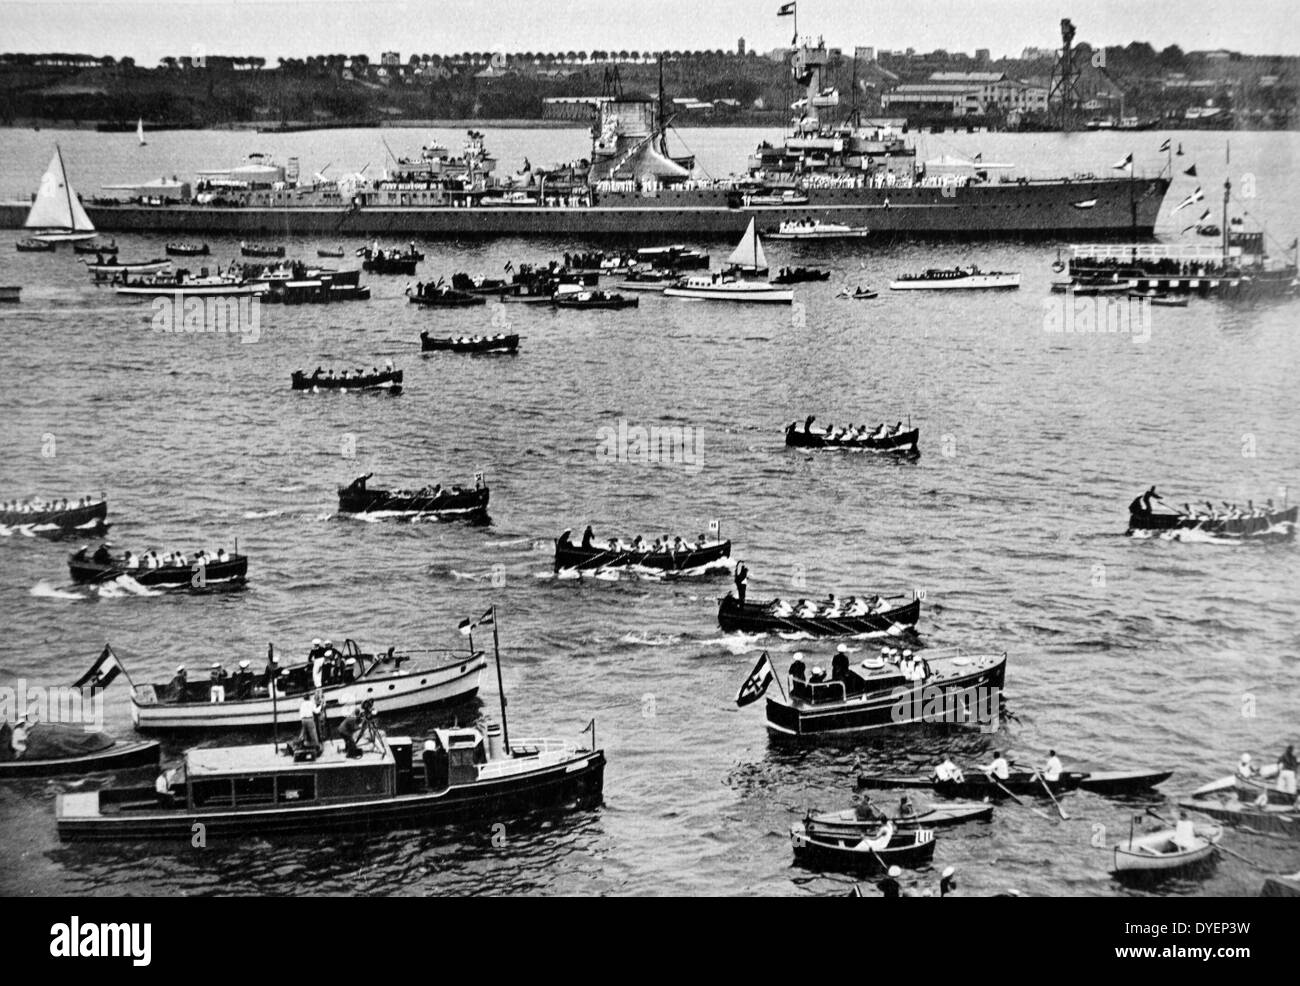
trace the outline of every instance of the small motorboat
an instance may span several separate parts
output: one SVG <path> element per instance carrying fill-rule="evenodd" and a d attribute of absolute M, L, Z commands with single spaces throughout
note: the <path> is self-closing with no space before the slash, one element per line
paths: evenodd
<path fill-rule="evenodd" d="M 828 281 L 831 275 L 831 271 L 824 269 L 799 266 L 800 267 L 784 267 L 772 278 L 771 283 L 780 285 L 824 281 Z"/>
<path fill-rule="evenodd" d="M 100 255 L 109 256 L 116 255 L 119 249 L 114 238 L 107 243 L 86 242 L 73 244 L 73 250 L 75 254 L 84 255 Z"/>
<path fill-rule="evenodd" d="M 25 238 L 15 243 L 16 250 L 20 252 L 54 252 L 56 248 L 56 242 L 52 241 L 40 240 L 32 238 Z"/>
<path fill-rule="evenodd" d="M 838 292 L 837 297 L 839 298 L 853 300 L 872 300 L 879 297 L 878 291 L 867 287 L 860 286 L 850 291 L 847 287 Z"/>
<path fill-rule="evenodd" d="M 1145 301 L 1153 306 L 1162 307 L 1188 307 L 1190 298 L 1186 295 L 1176 295 L 1151 290 L 1147 291 L 1129 291 L 1128 298 Z"/>
<path fill-rule="evenodd" d="M 328 248 L 318 248 L 316 254 L 318 258 L 341 258 L 345 256 L 344 248 L 340 246 L 332 249 Z"/>
<path fill-rule="evenodd" d="M 921 273 L 902 275 L 890 283 L 890 290 L 965 290 L 1018 289 L 1021 285 L 1020 274 L 1016 272 L 982 271 L 975 265 L 945 269 L 928 269 Z"/>
<path fill-rule="evenodd" d="M 319 367 L 310 377 L 301 370 L 295 371 L 291 374 L 291 390 L 312 392 L 331 391 L 383 391 L 395 396 L 402 392 L 403 371 L 387 369 L 376 373 L 361 373 L 348 377 L 346 369 L 339 375 L 333 375 L 333 370 L 327 376 Z"/>
<path fill-rule="evenodd" d="M 170 256 L 207 256 L 210 252 L 207 243 L 170 242 L 165 245 L 165 252 Z"/>
<path fill-rule="evenodd" d="M 1073 278 L 1066 277 L 1052 281 L 1050 290 L 1054 293 L 1063 293 L 1081 297 L 1127 294 L 1133 289 L 1128 279 L 1115 280 L 1111 279 Z"/>
<path fill-rule="evenodd" d="M 424 255 L 418 251 L 410 250 L 404 252 L 396 250 L 373 249 L 369 246 L 359 249 L 358 254 L 363 257 L 362 269 L 371 273 L 387 275 L 400 275 L 415 276 L 417 264 L 424 259 Z"/>
<path fill-rule="evenodd" d="M 156 772 L 161 762 L 161 744 L 156 741 L 120 741 L 105 733 L 88 731 L 83 727 L 56 723 L 34 722 L 27 726 L 27 749 L 16 757 L 11 744 L 12 727 L 5 721 L 0 727 L 0 779 L 37 778 L 71 775 L 81 776 L 105 772 L 150 769 Z"/>
<path fill-rule="evenodd" d="M 809 831 L 802 821 L 791 826 L 791 839 L 796 863 L 813 868 L 862 873 L 885 874 L 891 866 L 915 868 L 924 866 L 932 860 L 936 844 L 933 830 L 925 828 L 898 830 L 887 821 L 871 836 L 852 834 L 841 836 L 827 835 Z"/>
<path fill-rule="evenodd" d="M 247 257 L 276 258 L 283 258 L 286 254 L 286 248 L 282 245 L 274 245 L 241 241 L 240 246 L 241 255 Z"/>
<path fill-rule="evenodd" d="M 1113 859 L 1111 873 L 1117 876 L 1131 876 L 1135 874 L 1167 874 L 1196 868 L 1213 859 L 1222 835 L 1222 828 L 1216 825 L 1184 823 L 1176 828 L 1169 828 L 1138 836 L 1131 830 L 1128 839 L 1113 846 L 1111 850 Z"/>
<path fill-rule="evenodd" d="M 584 291 L 560 291 L 553 296 L 552 303 L 556 308 L 571 309 L 616 310 L 638 307 L 640 299 L 635 297 L 628 298 L 620 294 L 596 290 Z"/>
<path fill-rule="evenodd" d="M 157 257 L 144 260 L 118 262 L 115 257 L 109 257 L 107 262 L 81 261 L 97 280 L 106 280 L 129 274 L 152 274 L 162 272 L 171 266 L 171 260 Z"/>
<path fill-rule="evenodd" d="M 428 307 L 464 307 L 487 304 L 485 296 L 457 290 L 440 282 L 435 285 L 424 285 L 414 288 L 407 288 L 405 292 L 410 302 Z"/>
<path fill-rule="evenodd" d="M 518 334 L 499 334 L 492 336 L 432 337 L 426 332 L 421 332 L 421 351 L 445 351 L 475 354 L 513 354 L 517 352 L 520 339 Z"/>
<path fill-rule="evenodd" d="M 171 272 L 163 271 L 151 274 L 145 274 L 134 280 L 127 278 L 114 285 L 115 294 L 127 296 L 170 296 L 178 298 L 195 296 L 216 297 L 238 297 L 258 295 L 266 293 L 267 285 L 249 283 L 240 277 L 223 274 L 211 275 L 205 267 L 197 277 L 182 269 Z"/>
<path fill-rule="evenodd" d="M 771 239 L 792 240 L 859 239 L 868 237 L 870 230 L 866 226 L 851 226 L 847 224 L 817 220 L 802 219 L 781 222 L 776 230 L 769 230 L 766 235 Z"/>

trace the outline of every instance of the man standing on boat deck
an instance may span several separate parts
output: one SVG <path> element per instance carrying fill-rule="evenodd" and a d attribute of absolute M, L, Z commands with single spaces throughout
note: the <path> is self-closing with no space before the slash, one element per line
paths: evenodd
<path fill-rule="evenodd" d="M 743 561 L 738 561 L 734 574 L 734 579 L 736 587 L 739 604 L 743 607 L 746 599 L 747 587 L 748 570 Z"/>
<path fill-rule="evenodd" d="M 594 535 L 592 527 L 589 524 L 584 531 L 581 547 L 585 549 L 591 548 Z"/>
<path fill-rule="evenodd" d="M 1294 746 L 1289 744 L 1278 760 L 1278 773 L 1277 790 L 1294 796 L 1297 792 L 1297 757 L 1295 753 Z"/>
<path fill-rule="evenodd" d="M 300 737 L 300 742 L 304 747 L 313 751 L 319 751 L 321 747 L 317 718 L 321 710 L 317 692 L 309 692 L 304 695 L 299 707 L 299 714 L 302 730 Z"/>

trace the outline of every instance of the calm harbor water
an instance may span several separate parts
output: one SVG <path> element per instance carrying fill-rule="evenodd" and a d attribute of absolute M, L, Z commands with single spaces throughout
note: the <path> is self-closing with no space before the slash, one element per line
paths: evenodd
<path fill-rule="evenodd" d="M 138 681 L 166 679 L 175 665 L 303 652 L 312 636 L 352 637 L 370 647 L 460 647 L 454 624 L 497 603 L 513 733 L 575 736 L 593 715 L 609 761 L 603 810 L 524 824 L 378 836 L 307 844 L 261 841 L 202 849 L 63 847 L 54 833 L 53 800 L 67 781 L 0 786 L 0 890 L 10 894 L 249 893 L 825 894 L 850 881 L 793 867 L 787 829 L 808 808 L 848 805 L 856 765 L 892 770 L 930 761 L 946 744 L 985 763 L 995 745 L 1035 763 L 1053 746 L 1070 765 L 1176 767 L 1164 793 L 1179 794 L 1229 770 L 1241 751 L 1272 756 L 1296 736 L 1300 564 L 1294 543 L 1179 543 L 1125 539 L 1126 503 L 1153 482 L 1174 499 L 1275 500 L 1300 474 L 1295 303 L 1240 308 L 1207 301 L 1150 312 L 1150 336 L 1046 333 L 1054 244 L 871 244 L 767 246 L 770 262 L 831 266 L 831 282 L 797 287 L 793 311 L 706 305 L 646 295 L 635 312 L 563 313 L 522 306 L 419 312 L 402 297 L 407 278 L 370 277 L 371 302 L 327 308 L 261 308 L 259 339 L 154 332 L 151 308 L 95 288 L 66 246 L 53 256 L 0 251 L 0 282 L 24 285 L 22 304 L 0 312 L 6 346 L 0 401 L 0 496 L 109 494 L 112 541 L 120 548 L 239 547 L 252 558 L 248 590 L 198 599 L 69 587 L 64 544 L 2 538 L 0 682 L 70 683 L 110 641 Z M 997 738 L 905 736 L 836 748 L 789 749 L 768 744 L 760 706 L 736 710 L 734 691 L 763 648 L 783 670 L 796 650 L 829 662 L 833 643 L 728 637 L 718 630 L 714 608 L 730 581 L 554 580 L 550 539 L 591 522 L 600 536 L 699 532 L 715 517 L 751 570 L 750 596 L 925 590 L 920 630 L 928 644 L 1008 651 L 1008 704 L 1018 716 Z M 378 170 L 386 153 L 375 130 L 309 134 L 161 133 L 141 150 L 131 135 L 7 131 L 0 146 L 1 193 L 30 191 L 59 140 L 77 189 L 231 165 L 253 150 L 301 157 L 304 171 Z M 941 831 L 929 887 L 945 865 L 957 865 L 964 893 L 1118 894 L 1102 845 L 1122 838 L 1139 806 L 1079 793 L 1065 799 L 1069 821 L 1048 821 L 1011 804 L 988 824 Z M 372 486 L 467 482 L 481 469 L 492 487 L 491 526 L 369 524 L 336 519 L 336 485 L 373 470 Z M 1129 135 L 947 135 L 927 138 L 921 156 L 977 152 L 1039 174 L 1105 171 L 1128 151 L 1154 172 L 1162 133 Z M 1300 229 L 1293 187 L 1300 138 L 1275 133 L 1233 136 L 1233 186 L 1256 194 L 1244 204 L 1285 245 Z M 786 451 L 782 426 L 811 412 L 830 422 L 909 419 L 922 430 L 918 462 Z M 967 262 L 1024 273 L 1017 293 L 895 296 L 854 303 L 833 297 L 846 281 L 880 287 L 902 271 Z M 585 244 L 504 239 L 488 243 L 427 243 L 421 280 L 555 257 Z M 689 426 L 703 455 L 698 463 L 602 462 L 602 427 Z M 398 398 L 290 393 L 292 369 L 370 364 L 391 358 L 407 375 Z M 1171 211 L 1200 182 L 1217 217 L 1225 135 L 1172 134 L 1200 175 L 1177 180 L 1160 225 L 1176 233 L 1206 206 Z M 581 131 L 488 131 L 503 171 L 585 154 Z M 517 358 L 420 356 L 418 334 L 506 330 L 524 335 Z M 760 131 L 692 130 L 683 139 L 713 175 L 741 168 Z M 1227 857 L 1205 878 L 1162 886 L 1162 894 L 1254 894 L 1262 877 Z M 1231 833 L 1228 845 L 1271 868 L 1297 867 L 1293 845 Z M 120 683 L 108 691 L 108 727 L 130 733 L 128 695 Z M 164 239 L 121 235 L 122 258 L 160 255 Z M 396 154 L 412 153 L 428 134 L 383 132 Z M 496 682 L 485 675 L 481 711 L 496 716 Z M 310 258 L 326 242 L 291 240 L 289 254 Z M 212 241 L 214 263 L 238 253 L 230 239 Z M 437 716 L 401 721 L 415 734 Z"/>

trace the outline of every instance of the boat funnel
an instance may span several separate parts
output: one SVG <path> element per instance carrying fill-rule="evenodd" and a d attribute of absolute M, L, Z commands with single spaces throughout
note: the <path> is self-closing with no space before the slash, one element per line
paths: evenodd
<path fill-rule="evenodd" d="M 488 757 L 489 762 L 506 759 L 507 755 L 504 748 L 501 725 L 496 723 L 488 723 L 485 728 Z"/>

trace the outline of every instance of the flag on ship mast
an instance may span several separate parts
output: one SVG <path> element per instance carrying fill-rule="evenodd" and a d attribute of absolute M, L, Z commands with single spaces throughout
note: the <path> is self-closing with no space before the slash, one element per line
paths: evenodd
<path fill-rule="evenodd" d="M 73 687 L 82 688 L 89 684 L 92 689 L 99 688 L 105 688 L 120 674 L 125 674 L 128 682 L 134 691 L 134 686 L 120 661 L 110 645 L 106 644 L 103 650 L 90 669 L 73 683 Z"/>
<path fill-rule="evenodd" d="M 737 706 L 742 707 L 758 700 L 764 694 L 774 677 L 773 669 L 766 651 L 764 651 L 751 672 L 742 684 L 735 698 Z"/>
<path fill-rule="evenodd" d="M 788 16 L 795 15 L 797 6 L 796 2 L 788 2 L 781 5 L 777 12 L 777 16 Z"/>
<path fill-rule="evenodd" d="M 1198 186 L 1195 191 L 1172 210 L 1176 212 L 1187 206 L 1194 204 L 1196 202 L 1203 200 L 1204 195 L 1200 186 Z"/>
<path fill-rule="evenodd" d="M 1171 148 L 1171 142 L 1169 139 L 1165 139 L 1159 149 L 1159 152 L 1168 152 Z"/>
<path fill-rule="evenodd" d="M 1122 161 L 1112 166 L 1114 170 L 1123 170 L 1132 167 L 1133 161 L 1133 156 L 1131 152 Z"/>
<path fill-rule="evenodd" d="M 1186 176 L 1195 177 L 1197 176 L 1196 166 L 1193 163 L 1189 168 L 1185 169 L 1184 173 Z"/>
<path fill-rule="evenodd" d="M 468 636 L 478 627 L 482 625 L 493 625 L 495 621 L 495 611 L 494 607 L 490 607 L 478 620 L 472 621 L 468 619 L 464 620 L 459 623 L 458 628 L 462 634 Z"/>

